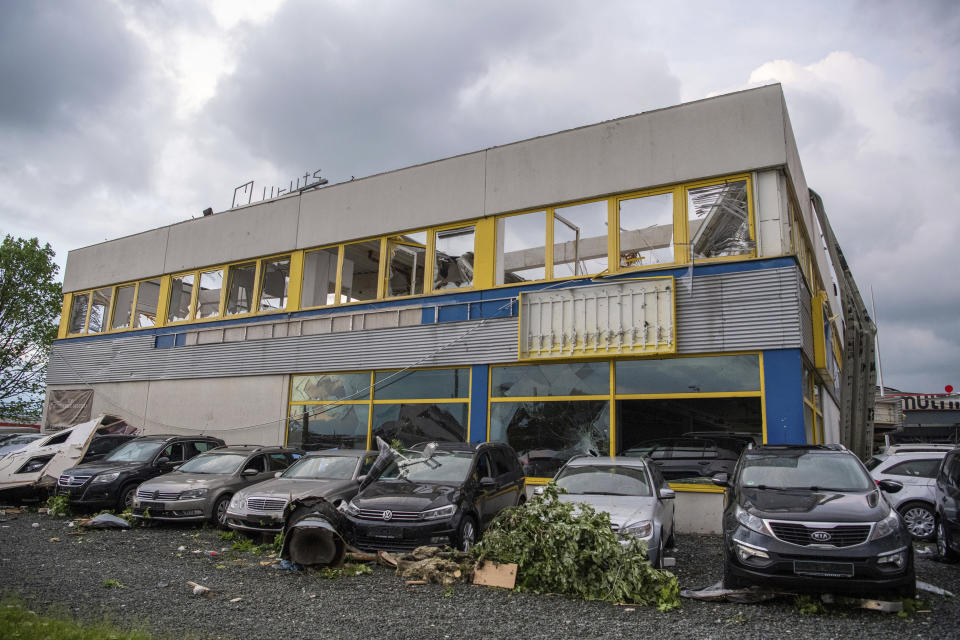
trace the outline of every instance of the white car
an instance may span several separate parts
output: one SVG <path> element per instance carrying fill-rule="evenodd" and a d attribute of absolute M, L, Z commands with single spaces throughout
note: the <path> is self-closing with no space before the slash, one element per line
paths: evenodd
<path fill-rule="evenodd" d="M 674 528 L 675 492 L 670 488 L 657 467 L 644 458 L 634 457 L 593 457 L 584 456 L 570 459 L 554 478 L 557 486 L 565 490 L 560 496 L 561 501 L 588 504 L 597 511 L 608 512 L 612 527 L 622 538 L 633 537 L 646 543 L 649 562 L 655 568 L 663 568 L 664 550 L 674 544 Z"/>
<path fill-rule="evenodd" d="M 912 536 L 919 540 L 934 540 L 936 527 L 935 508 L 935 478 L 940 462 L 953 445 L 895 445 L 888 448 L 886 453 L 875 456 L 867 462 L 866 466 L 874 480 L 894 480 L 903 484 L 903 490 L 892 494 L 884 493 L 888 501 L 903 517 Z"/>

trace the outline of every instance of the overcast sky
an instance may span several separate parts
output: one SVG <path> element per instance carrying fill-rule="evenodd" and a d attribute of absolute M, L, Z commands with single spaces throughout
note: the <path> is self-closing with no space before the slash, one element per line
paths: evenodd
<path fill-rule="evenodd" d="M 203 208 L 229 209 L 234 187 L 255 179 L 257 191 L 321 168 L 331 183 L 770 82 L 782 83 L 809 185 L 820 193 L 866 302 L 875 293 L 885 384 L 908 390 L 938 392 L 948 383 L 960 388 L 960 292 L 957 243 L 960 233 L 960 2 L 778 2 L 496 1 L 377 1 L 224 0 L 208 2 L 0 1 L 0 232 L 50 242 L 62 267 L 68 250 L 198 216 Z"/>

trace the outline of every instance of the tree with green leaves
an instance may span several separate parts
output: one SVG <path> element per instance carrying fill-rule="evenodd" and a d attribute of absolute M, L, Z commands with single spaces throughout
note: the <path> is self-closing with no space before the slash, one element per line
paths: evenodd
<path fill-rule="evenodd" d="M 53 260 L 55 254 L 49 244 L 41 246 L 37 238 L 26 240 L 7 235 L 0 245 L 0 417 L 38 418 L 42 412 L 43 394 L 50 347 L 57 334 L 62 296 L 60 283 L 55 280 L 59 269 Z"/>

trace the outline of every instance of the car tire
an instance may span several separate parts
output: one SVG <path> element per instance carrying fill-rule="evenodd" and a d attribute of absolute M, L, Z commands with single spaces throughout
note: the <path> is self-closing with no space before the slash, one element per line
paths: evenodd
<path fill-rule="evenodd" d="M 724 561 L 723 586 L 724 589 L 739 589 L 748 586 L 745 582 L 738 577 L 734 576 L 730 567 L 730 560 L 725 558 Z"/>
<path fill-rule="evenodd" d="M 664 561 L 663 563 L 665 547 L 664 539 L 662 530 L 660 530 L 658 538 L 657 555 L 655 561 L 651 565 L 654 569 L 661 570 L 664 568 Z"/>
<path fill-rule="evenodd" d="M 232 496 L 228 494 L 224 494 L 217 498 L 211 510 L 211 514 L 210 519 L 212 524 L 217 527 L 222 529 L 226 529 L 226 513 Z"/>
<path fill-rule="evenodd" d="M 936 517 L 932 506 L 926 503 L 917 501 L 911 501 L 899 506 L 898 511 L 904 519 L 911 534 L 914 539 L 926 541 L 933 540 L 936 535 Z"/>
<path fill-rule="evenodd" d="M 942 562 L 952 564 L 960 560 L 960 555 L 948 547 L 945 528 L 941 519 L 938 523 L 936 533 L 937 558 Z"/>
<path fill-rule="evenodd" d="M 462 551 L 469 551 L 477 540 L 477 529 L 476 520 L 471 515 L 464 515 L 461 520 L 457 530 L 457 547 Z"/>
<path fill-rule="evenodd" d="M 134 496 L 138 485 L 133 483 L 123 486 L 120 491 L 117 502 L 117 511 L 122 512 L 132 508 Z"/>
<path fill-rule="evenodd" d="M 669 536 L 666 541 L 666 548 L 670 548 L 672 549 L 676 547 L 675 528 L 672 528 Z"/>

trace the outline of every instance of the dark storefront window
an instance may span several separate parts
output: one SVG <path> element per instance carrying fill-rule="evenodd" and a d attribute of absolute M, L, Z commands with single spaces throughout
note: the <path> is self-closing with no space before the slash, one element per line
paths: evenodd
<path fill-rule="evenodd" d="M 369 404 L 329 405 L 296 405 L 291 407 L 289 424 L 287 446 L 298 447 L 309 450 L 336 448 L 366 449 L 369 408 Z"/>
<path fill-rule="evenodd" d="M 389 442 L 395 439 L 408 446 L 418 443 L 433 441 L 459 442 L 467 440 L 467 431 L 469 408 L 467 403 L 403 403 L 393 404 L 374 405 L 372 437 L 378 436 Z"/>

